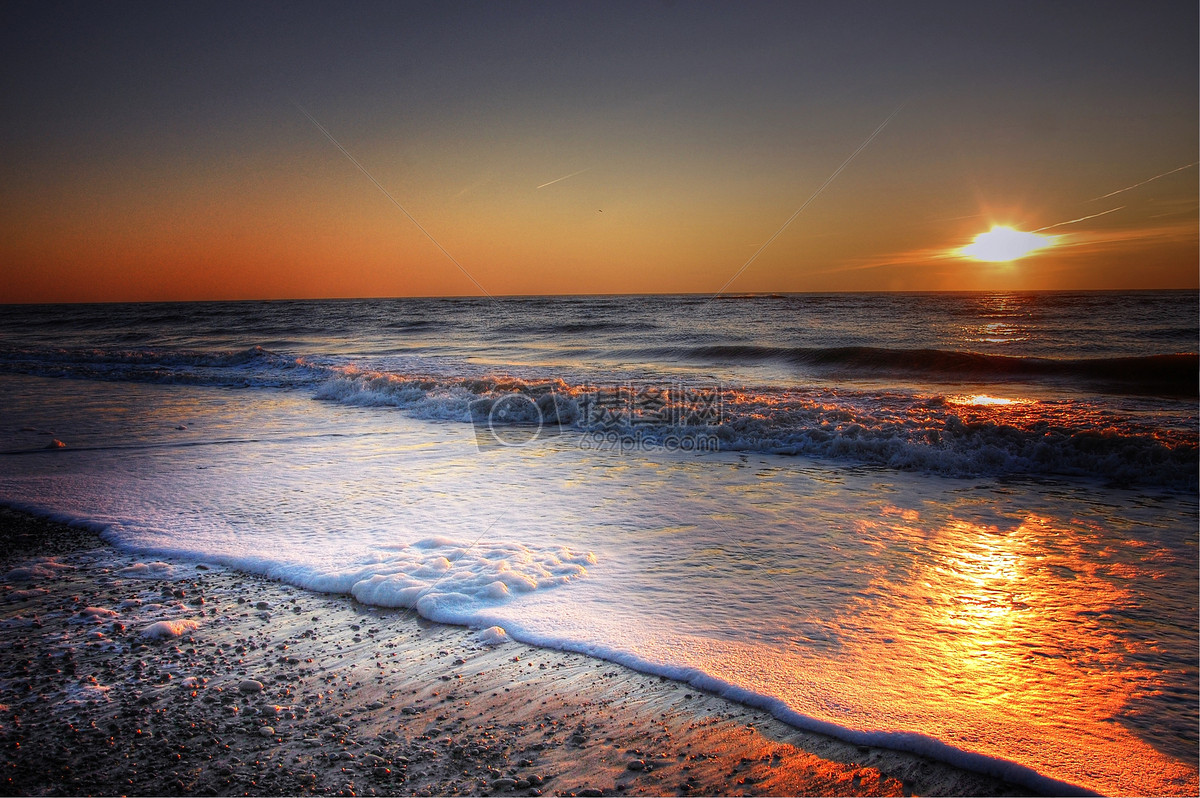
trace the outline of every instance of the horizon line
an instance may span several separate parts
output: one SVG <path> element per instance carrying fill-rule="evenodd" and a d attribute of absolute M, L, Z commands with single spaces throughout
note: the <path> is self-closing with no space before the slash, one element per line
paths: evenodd
<path fill-rule="evenodd" d="M 442 295 L 340 296 L 310 297 L 250 297 L 244 298 L 71 300 L 49 301 L 36 300 L 24 301 L 0 301 L 0 307 L 43 305 L 185 304 L 218 303 L 376 301 L 407 300 L 435 300 L 542 299 L 588 297 L 594 298 L 619 297 L 712 297 L 711 292 L 700 291 L 680 292 L 613 292 L 544 294 Z M 1200 293 L 1199 287 L 1106 288 L 1004 289 L 920 289 L 894 290 L 884 289 L 781 291 L 759 291 L 741 292 L 721 295 L 720 299 L 759 298 L 780 298 L 798 296 L 865 294 L 925 295 L 932 294 L 1058 294 L 1147 293 Z"/>

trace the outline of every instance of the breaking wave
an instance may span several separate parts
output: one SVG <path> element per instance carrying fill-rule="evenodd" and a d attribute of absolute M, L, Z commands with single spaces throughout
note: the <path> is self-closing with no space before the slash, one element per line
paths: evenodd
<path fill-rule="evenodd" d="M 508 376 L 463 376 L 404 373 L 284 355 L 257 346 L 231 352 L 186 352 L 140 349 L 0 350 L 0 371 L 53 377 L 305 390 L 318 400 L 365 407 L 398 408 L 418 418 L 499 427 L 523 424 L 569 432 L 635 436 L 639 442 L 662 445 L 685 436 L 705 436 L 711 443 L 699 449 L 814 456 L 873 466 L 957 476 L 1024 474 L 1096 478 L 1119 484 L 1150 484 L 1175 489 L 1194 489 L 1199 465 L 1194 413 L 1166 425 L 1160 412 L 1151 421 L 1137 407 L 1118 413 L 1112 403 L 1081 399 L 976 402 L 942 393 L 782 387 L 701 389 L 650 384 L 592 385 L 558 379 L 525 379 Z M 910 351 L 860 347 L 786 351 L 754 346 L 707 346 L 689 350 L 694 357 L 770 358 L 783 356 L 842 367 L 927 369 L 953 375 L 1069 373 L 1113 380 L 1195 385 L 1196 355 L 1115 358 L 1093 361 L 1055 361 L 927 350 Z"/>
<path fill-rule="evenodd" d="M 535 425 L 582 431 L 613 431 L 660 443 L 683 434 L 714 436 L 720 449 L 827 457 L 877 466 L 958 476 L 1036 474 L 1093 477 L 1124 484 L 1152 484 L 1181 488 L 1193 485 L 1198 465 L 1197 445 L 1191 428 L 1166 430 L 1141 423 L 1135 416 L 1115 417 L 1109 409 L 1074 401 L 1003 404 L 973 403 L 972 397 L 919 397 L 898 393 L 877 394 L 791 389 L 755 391 L 725 389 L 664 391 L 654 386 L 628 386 L 614 393 L 610 388 L 568 384 L 560 380 L 526 381 L 513 378 L 430 378 L 346 369 L 320 384 L 315 396 L 320 399 L 363 406 L 402 408 L 419 417 L 490 425 Z M 593 405 L 614 398 L 621 412 L 596 416 Z M 651 414 L 638 406 L 640 400 L 654 400 Z"/>

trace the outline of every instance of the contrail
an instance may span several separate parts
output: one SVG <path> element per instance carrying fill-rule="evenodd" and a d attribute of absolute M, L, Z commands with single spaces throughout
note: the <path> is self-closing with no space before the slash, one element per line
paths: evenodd
<path fill-rule="evenodd" d="M 537 190 L 553 184 L 570 178 L 588 171 L 594 167 L 589 167 L 578 171 L 542 184 L 536 187 Z"/>
<path fill-rule="evenodd" d="M 1119 207 L 1102 212 L 1082 217 L 1072 220 L 1062 222 L 1043 227 L 1031 232 L 1037 233 L 1062 226 L 1072 224 L 1086 220 L 1091 219 L 1121 210 L 1126 206 Z"/>
<path fill-rule="evenodd" d="M 723 294 L 726 290 L 793 221 L 808 205 L 812 203 L 869 144 L 874 140 L 903 108 L 903 104 L 886 118 L 883 122 L 815 191 L 782 225 L 776 232 L 767 239 L 749 259 L 726 282 L 708 301 L 711 302 Z"/>
<path fill-rule="evenodd" d="M 1186 165 L 1176 168 L 1127 187 L 1092 199 L 1087 201 L 1094 201 L 1107 198 L 1141 186 L 1158 179 L 1192 167 L 1197 166 L 1200 162 L 1193 162 Z"/>
<path fill-rule="evenodd" d="M 301 106 L 295 102 L 296 106 L 309 120 L 316 127 L 343 153 L 406 217 L 487 297 L 495 298 L 408 212 L 363 166 L 363 165 L 336 140 L 330 132 Z"/>

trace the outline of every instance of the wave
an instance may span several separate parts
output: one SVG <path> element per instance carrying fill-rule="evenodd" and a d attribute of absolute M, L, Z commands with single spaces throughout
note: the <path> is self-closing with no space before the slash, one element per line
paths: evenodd
<path fill-rule="evenodd" d="M 651 322 L 605 321 L 571 321 L 567 322 L 550 322 L 538 324 L 507 324 L 490 331 L 495 334 L 514 335 L 536 335 L 541 336 L 574 335 L 585 333 L 648 332 L 658 329 L 659 325 Z"/>
<path fill-rule="evenodd" d="M 277 354 L 258 346 L 253 346 L 246 349 L 214 352 L 143 349 L 54 349 L 48 350 L 16 349 L 0 350 L 0 362 L 9 363 L 29 362 L 66 363 L 155 364 L 167 366 L 194 365 L 217 367 L 243 364 L 255 361 L 265 361 L 278 358 Z"/>
<path fill-rule="evenodd" d="M 803 347 L 778 347 L 744 344 L 727 344 L 626 351 L 622 354 L 630 357 L 727 363 L 778 362 L 830 371 L 848 371 L 875 373 L 903 373 L 957 379 L 1053 378 L 1080 379 L 1136 394 L 1197 395 L 1200 378 L 1200 357 L 1195 353 L 1178 353 L 1141 356 L 1071 359 L 1059 359 L 994 355 L 952 350 L 924 349 L 903 349 L 861 346 L 809 348 Z"/>
<path fill-rule="evenodd" d="M 422 331 L 440 329 L 444 328 L 446 325 L 442 322 L 425 319 L 410 319 L 387 322 L 380 325 L 382 328 L 392 330 L 400 330 L 408 332 Z"/>
<path fill-rule="evenodd" d="M 42 350 L 13 348 L 0 350 L 0 372 L 64 378 L 224 386 L 285 387 L 312 380 L 316 374 L 304 360 L 283 356 L 257 345 L 246 349 L 214 352 L 149 349 L 60 349 Z"/>
<path fill-rule="evenodd" d="M 0 350 L 0 372 L 97 380 L 308 390 L 315 399 L 357 406 L 399 408 L 417 418 L 473 424 L 504 446 L 538 437 L 497 431 L 519 427 L 582 435 L 582 445 L 598 448 L 658 447 L 716 451 L 748 451 L 821 457 L 871 466 L 955 476 L 1048 475 L 1096 478 L 1112 483 L 1194 490 L 1200 464 L 1194 409 L 1149 416 L 1091 400 L 1018 401 L 833 388 L 735 388 L 652 384 L 592 385 L 555 378 L 532 379 L 504 376 L 461 376 L 406 373 L 279 354 L 257 346 L 242 350 L 215 352 L 111 349 Z M 1177 384 L 1189 375 L 1195 389 L 1196 355 L 1175 355 L 1083 361 L 1048 361 L 930 350 L 896 350 L 856 347 L 796 351 L 757 346 L 702 346 L 689 349 L 694 356 L 766 359 L 783 353 L 810 363 L 930 369 L 957 375 L 1050 368 L 1106 379 Z"/>
<path fill-rule="evenodd" d="M 316 398 L 350 405 L 399 407 L 420 418 L 471 423 L 504 445 L 533 440 L 537 436 L 496 434 L 497 427 L 522 426 L 584 434 L 584 445 L 607 448 L 653 445 L 699 450 L 752 451 L 847 460 L 867 465 L 956 476 L 1027 474 L 1093 477 L 1119 484 L 1150 484 L 1192 490 L 1200 461 L 1194 429 L 1185 425 L 1171 430 L 1149 425 L 1132 414 L 1117 417 L 1108 409 L 1079 402 L 1024 402 L 1012 405 L 962 398 L 784 389 L 760 390 L 662 388 L 654 385 L 602 386 L 572 385 L 560 380 L 416 377 L 342 367 L 317 387 Z"/>

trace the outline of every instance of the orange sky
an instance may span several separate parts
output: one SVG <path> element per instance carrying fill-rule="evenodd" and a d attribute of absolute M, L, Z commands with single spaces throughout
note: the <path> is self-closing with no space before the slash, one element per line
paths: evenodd
<path fill-rule="evenodd" d="M 496 294 L 703 292 L 717 291 L 900 105 L 900 112 L 727 289 L 736 292 L 861 290 L 1196 288 L 1198 282 L 1196 41 L 1194 8 L 1069 5 L 1043 20 L 1048 31 L 1022 39 L 1003 25 L 981 26 L 978 12 L 946 11 L 932 28 L 888 17 L 890 6 L 866 4 L 879 18 L 873 26 L 834 5 L 766 6 L 730 19 L 731 7 L 629 8 L 588 20 L 589 10 L 530 16 L 530 5 L 504 11 L 472 6 L 414 21 L 374 5 L 333 21 L 310 5 L 281 22 L 266 8 L 244 42 L 221 37 L 246 19 L 199 23 L 162 12 L 122 42 L 91 41 L 88 58 L 73 55 L 78 38 L 113 19 L 61 21 L 26 7 L 4 36 L 27 69 L 5 82 L 8 150 L 0 193 L 0 302 L 467 295 L 481 292 L 296 106 L 296 98 L 488 293 Z M 1102 213 L 1055 229 L 1060 245 L 1011 263 L 980 263 L 951 254 L 995 223 L 1030 230 Z M 1096 17 L 1081 33 L 1069 12 L 1086 9 Z M 532 44 L 572 39 L 547 57 Z"/>

